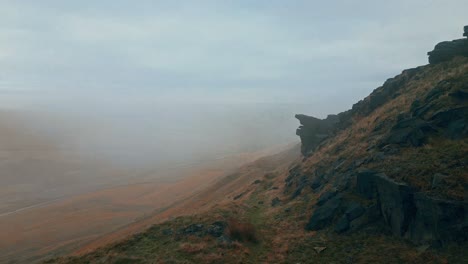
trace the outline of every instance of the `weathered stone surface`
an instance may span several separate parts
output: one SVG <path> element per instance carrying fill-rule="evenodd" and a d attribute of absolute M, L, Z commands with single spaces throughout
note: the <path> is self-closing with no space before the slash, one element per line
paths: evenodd
<path fill-rule="evenodd" d="M 342 200 L 342 196 L 335 196 L 324 204 L 316 209 L 313 213 L 306 226 L 306 230 L 319 230 L 329 225 L 333 220 L 341 205 Z"/>
<path fill-rule="evenodd" d="M 434 188 L 432 189 L 439 187 L 445 180 L 448 176 L 440 173 L 435 173 L 433 176 L 432 181 L 431 188 Z"/>
<path fill-rule="evenodd" d="M 318 207 L 319 206 L 322 206 L 324 204 L 329 200 L 334 197 L 337 193 L 337 191 L 336 189 L 332 189 L 327 191 L 320 196 L 317 202 Z"/>
<path fill-rule="evenodd" d="M 431 64 L 438 63 L 450 60 L 457 56 L 461 56 L 468 57 L 468 39 L 459 39 L 451 41 L 445 41 L 437 44 L 433 51 L 428 52 L 429 58 L 429 63 Z"/>
<path fill-rule="evenodd" d="M 385 222 L 389 225 L 394 235 L 402 236 L 407 232 L 409 225 L 415 211 L 413 200 L 413 190 L 407 185 L 402 183 L 398 183 L 390 179 L 383 174 L 376 174 L 375 178 L 374 178 L 379 199 L 380 210 Z"/>
<path fill-rule="evenodd" d="M 463 106 L 465 107 L 460 107 L 442 111 L 435 113 L 430 119 L 433 124 L 442 130 L 444 135 L 451 139 L 461 139 L 468 136 L 468 106 Z"/>
<path fill-rule="evenodd" d="M 350 222 L 347 218 L 346 215 L 343 215 L 337 222 L 334 228 L 334 231 L 337 233 L 342 233 L 346 231 L 350 228 Z"/>
<path fill-rule="evenodd" d="M 337 115 L 330 115 L 325 119 L 320 119 L 305 115 L 299 114 L 295 116 L 300 122 L 301 126 L 297 129 L 296 133 L 301 139 L 302 144 L 301 149 L 302 154 L 306 156 L 315 150 L 318 145 L 331 134 L 339 120 Z"/>
<path fill-rule="evenodd" d="M 463 242 L 468 241 L 468 202 L 451 201 L 429 197 L 421 193 L 416 193 L 414 196 L 414 201 L 416 212 L 414 219 L 409 227 L 409 238 L 413 241 L 420 244 L 427 243 L 435 243 L 442 245 L 452 241 L 459 242 Z"/>
<path fill-rule="evenodd" d="M 358 174 L 356 189 L 361 195 L 369 199 L 376 199 L 379 210 L 380 217 L 389 227 L 394 235 L 407 238 L 414 242 L 419 244 L 428 243 L 444 244 L 451 241 L 463 242 L 468 240 L 468 203 L 465 201 L 453 201 L 434 198 L 430 197 L 423 193 L 418 192 L 405 184 L 396 182 L 382 174 L 377 173 L 367 170 Z"/>
<path fill-rule="evenodd" d="M 406 118 L 400 121 L 394 126 L 393 126 L 386 139 L 383 140 L 381 144 L 383 146 L 390 144 L 405 145 L 420 146 L 426 142 L 427 134 L 428 133 L 434 130 L 431 125 L 431 124 L 421 119 L 414 117 Z"/>

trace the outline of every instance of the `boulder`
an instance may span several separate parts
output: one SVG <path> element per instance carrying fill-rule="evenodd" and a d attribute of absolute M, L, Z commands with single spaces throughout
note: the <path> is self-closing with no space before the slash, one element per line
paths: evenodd
<path fill-rule="evenodd" d="M 335 128 L 335 125 L 339 122 L 338 115 L 330 115 L 325 119 L 320 119 L 310 116 L 300 114 L 294 115 L 300 122 L 301 126 L 297 129 L 296 133 L 300 138 L 302 143 L 301 147 L 301 151 L 304 156 L 308 155 L 327 138 L 328 138 Z"/>
<path fill-rule="evenodd" d="M 417 244 L 433 244 L 444 245 L 450 242 L 464 242 L 468 241 L 468 201 L 459 201 L 447 200 L 431 197 L 421 192 L 416 192 L 416 190 L 405 184 L 396 182 L 382 174 L 367 170 L 357 174 L 356 191 L 364 197 L 368 199 L 376 199 L 379 216 L 382 220 L 390 229 L 394 235 L 406 238 Z M 345 230 L 346 224 L 343 219 L 338 230 Z M 355 209 L 356 215 L 361 214 L 362 209 Z"/>
<path fill-rule="evenodd" d="M 409 233 L 409 238 L 414 242 L 420 244 L 429 243 L 439 245 L 444 245 L 450 242 L 464 242 L 468 241 L 468 203 L 465 201 L 452 201 L 430 197 L 421 193 L 416 193 L 414 196 L 414 200 L 416 211 L 414 218 L 410 226 Z"/>
<path fill-rule="evenodd" d="M 306 226 L 306 230 L 318 230 L 322 229 L 330 224 L 333 220 L 338 212 L 342 202 L 342 196 L 335 196 L 324 204 L 316 209 L 313 213 Z"/>
<path fill-rule="evenodd" d="M 433 175 L 431 187 L 433 189 L 439 187 L 445 180 L 448 176 L 440 173 L 436 173 Z"/>
<path fill-rule="evenodd" d="M 468 57 L 468 39 L 459 39 L 451 41 L 445 41 L 437 44 L 433 51 L 428 52 L 429 58 L 429 63 L 432 64 L 439 63 L 450 60 L 457 56 L 461 56 Z"/>
<path fill-rule="evenodd" d="M 468 134 L 468 106 L 464 106 L 462 107 L 454 108 L 447 110 L 440 111 L 435 113 L 430 119 L 431 122 L 440 129 L 443 130 L 443 134 L 447 137 L 451 139 L 460 139 L 465 138 Z"/>

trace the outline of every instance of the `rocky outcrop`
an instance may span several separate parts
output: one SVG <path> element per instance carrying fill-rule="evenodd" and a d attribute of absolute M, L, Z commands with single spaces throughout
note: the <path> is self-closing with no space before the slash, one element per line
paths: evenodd
<path fill-rule="evenodd" d="M 312 159 L 303 166 L 297 166 L 290 170 L 285 185 L 285 194 L 290 194 L 292 199 L 309 189 L 312 194 L 321 194 L 316 201 L 312 214 L 305 228 L 311 231 L 324 229 L 338 233 L 358 230 L 374 222 L 380 222 L 375 227 L 386 226 L 393 235 L 408 239 L 417 244 L 444 245 L 450 242 L 468 242 L 468 207 L 466 195 L 463 201 L 461 188 L 468 190 L 463 173 L 466 167 L 466 147 L 468 136 L 468 91 L 467 58 L 457 58 L 446 64 L 424 66 L 404 71 L 394 78 L 389 79 L 367 97 L 356 104 L 349 110 L 323 120 L 301 115 L 297 116 L 302 125 L 297 132 L 302 141 L 304 155 L 310 155 L 318 147 L 324 146 L 333 135 L 354 125 L 354 128 L 340 135 L 349 135 L 347 140 L 324 150 L 324 155 Z M 430 61 L 442 61 L 465 55 L 459 48 L 445 48 L 444 44 L 438 44 L 435 51 L 430 54 Z M 468 39 L 448 43 L 468 47 Z M 351 150 L 357 142 L 366 143 L 358 151 Z M 371 129 L 362 128 L 364 117 Z M 377 112 L 382 105 L 386 105 L 384 111 Z M 376 171 L 359 169 L 365 166 Z M 450 165 L 438 164 L 440 162 L 450 162 Z M 465 27 L 465 36 L 468 32 L 468 27 Z M 427 144 L 427 148 L 417 148 Z M 359 133 L 365 136 L 358 138 Z M 399 182 L 391 178 L 407 182 Z"/>
<path fill-rule="evenodd" d="M 330 136 L 339 120 L 337 115 L 330 115 L 325 119 L 320 119 L 310 116 L 299 114 L 295 116 L 300 122 L 301 126 L 297 129 L 296 133 L 301 139 L 302 144 L 301 149 L 302 155 L 306 156 L 312 152 L 321 143 L 328 137 Z"/>
<path fill-rule="evenodd" d="M 376 89 L 366 98 L 353 105 L 352 109 L 340 113 L 336 115 L 330 115 L 324 120 L 313 117 L 304 115 L 296 115 L 296 118 L 300 120 L 301 126 L 297 129 L 296 133 L 301 139 L 301 151 L 304 156 L 308 156 L 329 137 L 339 131 L 345 129 L 351 125 L 355 117 L 367 116 L 380 106 L 400 95 L 399 90 L 422 69 L 420 67 L 403 71 L 398 77 L 387 79 L 382 86 Z"/>
<path fill-rule="evenodd" d="M 445 41 L 437 44 L 433 51 L 428 52 L 429 58 L 429 63 L 431 64 L 438 63 L 450 60 L 457 56 L 461 56 L 468 57 L 468 39 L 459 39 L 451 41 Z M 464 32 L 463 36 L 468 37 L 468 26 L 464 26 Z"/>
<path fill-rule="evenodd" d="M 396 122 L 386 134 L 380 142 L 380 147 L 393 144 L 404 146 L 410 146 L 419 147 L 426 143 L 429 137 L 435 135 L 455 140 L 459 140 L 468 137 L 468 97 L 464 94 L 468 94 L 466 84 L 468 81 L 468 76 L 459 79 L 445 80 L 441 81 L 428 91 L 424 98 L 417 99 L 413 102 L 409 111 L 398 116 Z"/>
<path fill-rule="evenodd" d="M 465 201 L 454 201 L 434 198 L 417 191 L 406 184 L 396 182 L 382 174 L 367 170 L 360 172 L 357 176 L 357 182 L 356 189 L 359 194 L 368 199 L 372 199 L 376 202 L 381 218 L 389 227 L 394 235 L 407 238 L 415 243 L 422 244 L 443 244 L 454 241 L 459 242 L 468 241 L 468 203 Z"/>
<path fill-rule="evenodd" d="M 343 193 L 326 192 L 321 196 L 309 221 L 305 228 L 309 230 L 320 230 L 333 225 L 334 232 L 341 233 L 351 230 L 357 230 L 364 226 L 376 221 L 382 221 L 395 236 L 406 238 L 417 244 L 444 245 L 450 242 L 468 242 L 468 202 L 447 200 L 431 197 L 421 192 L 404 183 L 400 183 L 388 178 L 385 174 L 367 170 L 363 170 L 356 174 L 356 185 L 355 192 L 368 202 L 361 202 L 345 199 Z"/>

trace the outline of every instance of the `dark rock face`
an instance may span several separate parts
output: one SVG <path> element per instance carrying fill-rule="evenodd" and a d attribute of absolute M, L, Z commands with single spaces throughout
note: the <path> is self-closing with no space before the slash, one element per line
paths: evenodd
<path fill-rule="evenodd" d="M 426 141 L 426 135 L 430 132 L 434 130 L 429 123 L 421 119 L 414 117 L 406 118 L 400 121 L 394 126 L 392 128 L 387 138 L 383 141 L 385 145 L 389 144 L 406 145 L 419 146 L 423 145 Z"/>
<path fill-rule="evenodd" d="M 445 136 L 451 139 L 461 139 L 468 136 L 468 106 L 464 106 L 466 107 L 461 107 L 438 112 L 433 115 L 430 119 L 432 123 L 438 127 L 443 129 Z"/>
<path fill-rule="evenodd" d="M 302 155 L 306 156 L 315 150 L 318 145 L 323 142 L 323 140 L 330 136 L 335 127 L 339 120 L 337 115 L 330 115 L 325 119 L 320 119 L 313 117 L 299 114 L 295 116 L 300 122 L 301 126 L 297 129 L 296 133 L 301 139 L 302 144 L 301 149 Z"/>
<path fill-rule="evenodd" d="M 458 39 L 451 41 L 446 41 L 439 43 L 435 46 L 434 51 L 428 52 L 429 58 L 429 63 L 431 64 L 438 63 L 450 60 L 457 56 L 461 56 L 468 57 L 468 39 Z M 468 26 L 465 26 L 463 36 L 468 37 Z"/>
<path fill-rule="evenodd" d="M 405 184 L 395 182 L 384 175 L 367 170 L 362 172 L 357 175 L 357 182 L 356 189 L 359 194 L 366 198 L 376 200 L 381 218 L 390 228 L 394 235 L 407 238 L 416 243 L 420 244 L 424 243 L 443 244 L 447 242 L 454 241 L 460 242 L 468 240 L 468 202 L 452 201 L 433 198 L 421 193 L 417 192 Z"/>
<path fill-rule="evenodd" d="M 322 194 L 319 198 L 317 202 L 317 205 L 320 206 L 324 204 L 329 200 L 334 197 L 337 193 L 337 190 L 330 190 Z"/>
<path fill-rule="evenodd" d="M 329 200 L 324 204 L 316 209 L 310 219 L 306 226 L 306 230 L 319 230 L 329 225 L 333 220 L 335 216 L 338 212 L 342 202 L 342 196 L 336 196 Z"/>
<path fill-rule="evenodd" d="M 468 136 L 468 112 L 467 99 L 465 99 L 467 77 L 458 79 L 444 80 L 440 82 L 426 94 L 424 99 L 416 99 L 412 104 L 409 112 L 402 113 L 396 123 L 379 143 L 379 147 L 382 148 L 388 145 L 407 146 L 419 147 L 426 143 L 430 136 L 437 135 L 454 140 L 462 139 Z M 441 102 L 445 96 L 450 99 L 443 102 Z"/>
<path fill-rule="evenodd" d="M 457 56 L 461 56 L 468 57 L 468 39 L 458 39 L 451 41 L 446 41 L 439 43 L 435 46 L 434 51 L 428 52 L 429 58 L 429 63 L 432 64 L 438 63 L 450 60 Z"/>
<path fill-rule="evenodd" d="M 360 204 L 356 202 L 352 202 L 348 207 L 344 214 L 338 221 L 334 228 L 335 232 L 340 233 L 344 232 L 350 229 L 351 227 L 351 223 L 356 219 L 360 217 L 366 212 L 366 208 L 365 208 Z"/>
<path fill-rule="evenodd" d="M 411 240 L 420 243 L 430 243 L 435 241 L 438 245 L 443 245 L 450 241 L 461 242 L 467 241 L 468 237 L 468 202 L 463 202 L 451 201 L 433 198 L 417 192 L 414 196 L 414 203 L 417 210 L 409 230 L 409 236 Z"/>

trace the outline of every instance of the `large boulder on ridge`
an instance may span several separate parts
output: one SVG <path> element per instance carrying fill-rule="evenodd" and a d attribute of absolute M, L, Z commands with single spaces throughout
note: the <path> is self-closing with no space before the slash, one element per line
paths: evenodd
<path fill-rule="evenodd" d="M 330 115 L 325 119 L 321 119 L 301 114 L 294 115 L 300 122 L 301 126 L 297 129 L 296 133 L 301 139 L 302 144 L 301 147 L 301 151 L 304 156 L 306 156 L 312 152 L 321 142 L 330 136 L 339 120 L 337 115 Z"/>
<path fill-rule="evenodd" d="M 458 40 L 439 42 L 435 47 L 433 51 L 428 52 L 429 58 L 429 63 L 431 64 L 438 63 L 450 60 L 457 56 L 461 56 L 468 57 L 468 39 L 456 39 Z M 463 36 L 468 36 L 468 26 L 464 26 L 464 32 Z"/>

